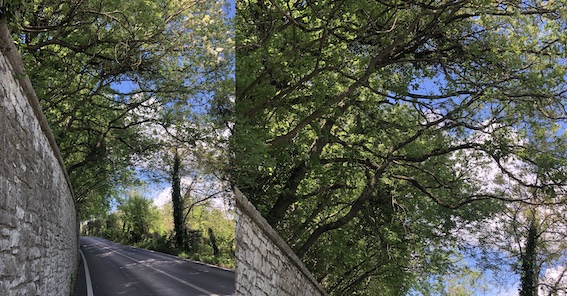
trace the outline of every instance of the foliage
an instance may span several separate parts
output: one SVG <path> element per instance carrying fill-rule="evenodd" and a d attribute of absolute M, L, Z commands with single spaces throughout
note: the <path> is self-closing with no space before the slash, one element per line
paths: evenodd
<path fill-rule="evenodd" d="M 192 251 L 192 255 L 195 259 L 222 265 L 227 266 L 234 266 L 235 258 L 235 221 L 231 216 L 235 213 L 225 212 L 206 205 L 201 205 L 195 207 L 188 217 L 187 222 L 188 228 L 193 230 L 200 234 L 201 239 Z M 214 252 L 216 247 L 218 253 Z"/>
<path fill-rule="evenodd" d="M 179 154 L 177 151 L 175 151 L 172 170 L 171 174 L 172 186 L 172 198 L 173 214 L 174 228 L 176 248 L 180 249 L 185 248 L 186 244 L 186 230 L 184 224 L 183 217 L 184 211 L 183 200 L 181 194 L 181 184 L 180 175 L 179 171 L 181 162 Z"/>
<path fill-rule="evenodd" d="M 471 296 L 483 288 L 480 283 L 481 273 L 473 271 L 469 269 L 465 269 L 457 273 L 448 277 L 448 285 L 444 291 L 443 295 L 452 296 Z"/>
<path fill-rule="evenodd" d="M 521 295 L 537 295 L 538 291 L 551 294 L 566 290 L 566 279 L 563 272 L 567 256 L 567 247 L 565 243 L 567 236 L 567 230 L 565 222 L 565 195 L 562 193 L 552 198 L 546 194 L 543 188 L 538 189 L 534 186 L 528 190 L 517 185 L 513 193 L 519 195 L 527 195 L 531 197 L 531 204 L 511 204 L 499 215 L 491 221 L 487 221 L 478 226 L 488 230 L 478 236 L 483 258 L 479 258 L 480 266 L 491 269 L 501 277 L 507 273 L 513 272 L 518 275 L 520 282 L 519 290 Z M 484 262 L 490 262 L 494 265 L 486 266 Z"/>
<path fill-rule="evenodd" d="M 204 110 L 214 98 L 229 95 L 231 78 L 226 74 L 232 71 L 232 45 L 230 25 L 221 1 L 164 0 L 154 1 L 78 0 L 68 1 L 35 0 L 22 6 L 10 24 L 30 78 L 58 143 L 84 217 L 96 216 L 97 209 L 108 209 L 109 191 L 118 186 L 126 186 L 132 179 L 132 165 L 149 153 L 160 147 L 160 139 L 150 133 L 160 128 L 166 131 L 172 123 L 192 121 L 186 111 L 183 117 L 176 114 L 181 110 Z M 193 130 L 187 129 L 184 133 L 191 134 Z"/>
<path fill-rule="evenodd" d="M 555 131 L 565 118 L 565 18 L 567 14 L 563 1 L 500 2 L 479 0 L 456 1 L 280 1 L 242 0 L 237 3 L 237 82 L 236 121 L 232 143 L 232 176 L 236 184 L 292 247 L 329 291 L 337 295 L 362 295 L 371 287 L 397 295 L 406 293 L 420 280 L 420 274 L 442 274 L 452 266 L 450 258 L 466 238 L 461 234 L 475 230 L 470 227 L 503 210 L 505 201 L 523 199 L 507 195 L 488 183 L 485 168 L 491 168 L 525 184 L 520 167 L 507 161 L 512 156 L 524 162 L 547 166 L 551 178 L 561 183 L 566 179 L 561 170 L 552 168 L 553 163 L 563 164 L 562 137 L 542 137 L 542 131 Z M 547 139 L 546 146 L 534 140 Z"/>
<path fill-rule="evenodd" d="M 195 206 L 188 216 L 185 223 L 187 239 L 186 245 L 180 248 L 176 244 L 173 220 L 173 209 L 170 202 L 159 208 L 152 204 L 152 201 L 142 196 L 136 191 L 129 191 L 128 195 L 120 200 L 120 204 L 115 212 L 110 212 L 100 218 L 89 221 L 82 228 L 82 235 L 100 236 L 115 241 L 209 263 L 231 268 L 235 268 L 235 222 L 233 217 L 234 213 L 225 209 L 220 210 L 207 203 L 201 203 Z"/>
<path fill-rule="evenodd" d="M 122 231 L 128 241 L 135 243 L 139 243 L 146 238 L 152 233 L 158 232 L 155 228 L 156 222 L 159 218 L 159 214 L 156 207 L 152 205 L 152 201 L 143 197 L 137 192 L 132 192 L 126 199 L 121 201 L 118 209 L 122 214 Z M 107 223 L 109 221 L 107 217 Z"/>
<path fill-rule="evenodd" d="M 521 202 L 508 203 L 500 213 L 478 224 L 479 228 L 487 230 L 476 235 L 478 241 L 473 243 L 473 255 L 481 255 L 478 262 L 482 267 L 489 268 L 500 278 L 511 272 L 515 274 L 519 280 L 519 295 L 537 295 L 539 291 L 551 293 L 564 289 L 565 280 L 562 273 L 553 272 L 560 270 L 567 258 L 565 240 L 567 233 L 564 215 L 566 191 L 564 170 L 567 153 L 567 146 L 558 142 L 559 137 L 556 129 L 549 130 L 537 130 L 533 135 L 520 139 L 544 150 L 552 151 L 552 153 L 534 155 L 523 159 L 512 157 L 505 161 L 501 161 L 502 166 L 515 169 L 514 174 L 510 175 L 505 173 L 492 175 L 500 181 L 493 184 L 503 196 L 512 197 Z M 527 163 L 526 159 L 538 159 Z"/>
<path fill-rule="evenodd" d="M 192 248 L 192 241 L 191 230 L 187 229 L 186 224 L 191 213 L 197 206 L 205 204 L 215 198 L 221 199 L 225 202 L 231 202 L 231 190 L 228 183 L 224 179 L 223 164 L 217 166 L 213 165 L 227 158 L 228 151 L 222 151 L 215 145 L 226 141 L 222 138 L 209 141 L 202 141 L 192 144 L 185 143 L 173 138 L 169 143 L 171 149 L 163 149 L 152 157 L 156 160 L 149 163 L 145 169 L 154 181 L 171 183 L 171 201 L 174 233 L 176 248 L 180 250 L 188 250 Z"/>

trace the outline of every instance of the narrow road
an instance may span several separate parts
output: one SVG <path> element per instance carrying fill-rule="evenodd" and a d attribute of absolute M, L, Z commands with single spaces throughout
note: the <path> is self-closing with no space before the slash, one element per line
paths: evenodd
<path fill-rule="evenodd" d="M 169 255 L 128 246 L 112 242 L 101 238 L 91 237 L 80 237 L 80 250 L 84 256 L 81 262 L 77 286 L 77 295 L 83 296 L 126 295 L 157 295 L 170 296 L 186 295 L 190 296 L 205 295 L 235 295 L 235 276 L 234 272 L 182 259 Z M 89 282 L 90 282 L 93 290 L 89 291 Z"/>

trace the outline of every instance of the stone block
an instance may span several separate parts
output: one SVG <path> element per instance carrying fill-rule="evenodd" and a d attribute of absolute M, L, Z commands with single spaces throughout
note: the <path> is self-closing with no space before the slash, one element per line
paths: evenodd
<path fill-rule="evenodd" d="M 5 211 L 1 212 L 0 213 L 0 227 L 9 228 L 14 228 L 17 226 L 18 222 L 18 220 L 9 212 L 7 211 L 3 212 Z"/>

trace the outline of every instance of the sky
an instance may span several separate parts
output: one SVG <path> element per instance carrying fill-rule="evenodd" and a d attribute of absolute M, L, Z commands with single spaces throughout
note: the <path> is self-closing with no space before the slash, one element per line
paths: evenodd
<path fill-rule="evenodd" d="M 235 17 L 235 4 L 234 0 L 227 0 L 226 3 L 228 3 L 229 8 L 228 13 L 228 17 L 231 18 Z"/>
<path fill-rule="evenodd" d="M 171 185 L 165 181 L 157 181 L 141 170 L 137 168 L 136 173 L 140 180 L 146 183 L 146 187 L 143 194 L 144 194 L 146 198 L 153 200 L 154 205 L 161 207 L 171 200 Z M 131 82 L 113 83 L 113 87 L 121 92 L 125 93 L 137 88 L 135 84 Z M 235 4 L 234 0 L 227 0 L 224 9 L 227 14 L 228 18 L 235 18 Z M 215 208 L 227 208 L 227 206 L 222 199 L 213 199 L 211 203 Z"/>

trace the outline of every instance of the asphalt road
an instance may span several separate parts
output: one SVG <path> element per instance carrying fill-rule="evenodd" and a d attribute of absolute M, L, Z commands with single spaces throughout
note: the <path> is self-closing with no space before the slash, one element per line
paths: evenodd
<path fill-rule="evenodd" d="M 80 237 L 80 248 L 83 255 L 77 280 L 77 295 L 84 296 L 122 295 L 134 295 L 138 296 L 149 295 L 177 296 L 182 295 L 194 296 L 201 295 L 235 295 L 235 276 L 234 272 L 160 253 L 123 245 L 100 238 L 92 237 Z M 92 283 L 92 295 L 89 291 L 89 282 Z M 85 270 L 85 261 L 89 270 Z"/>

